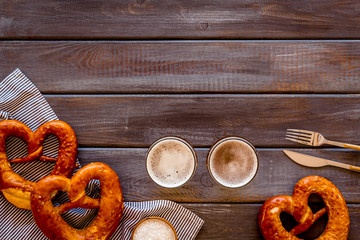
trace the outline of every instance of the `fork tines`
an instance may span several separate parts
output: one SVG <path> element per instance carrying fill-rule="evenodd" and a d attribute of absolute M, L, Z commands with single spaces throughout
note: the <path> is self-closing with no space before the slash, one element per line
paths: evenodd
<path fill-rule="evenodd" d="M 312 145 L 312 137 L 314 132 L 306 130 L 292 129 L 287 129 L 286 137 L 285 139 L 295 142 L 307 145 Z"/>

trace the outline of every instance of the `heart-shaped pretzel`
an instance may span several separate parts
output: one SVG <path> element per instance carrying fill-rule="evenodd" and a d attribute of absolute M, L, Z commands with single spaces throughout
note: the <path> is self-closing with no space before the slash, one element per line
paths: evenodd
<path fill-rule="evenodd" d="M 123 199 L 121 187 L 117 174 L 107 165 L 103 163 L 92 163 L 82 168 L 70 179 L 64 177 L 52 175 L 43 178 L 37 183 L 31 196 L 31 206 L 34 218 L 38 226 L 48 238 L 62 240 L 69 239 L 73 240 L 82 239 L 109 239 L 117 227 L 120 222 L 123 210 Z M 88 227 L 84 229 L 76 229 L 69 226 L 61 217 L 60 213 L 67 209 L 79 207 L 84 208 L 91 208 L 96 207 L 96 204 L 89 206 L 85 196 L 85 188 L 91 179 L 99 179 L 101 187 L 101 198 L 97 199 L 99 210 L 96 216 Z M 51 193 L 56 190 L 67 191 L 70 201 L 66 207 L 58 206 L 55 209 L 51 201 Z"/>
<path fill-rule="evenodd" d="M 28 143 L 28 156 L 21 158 L 11 160 L 11 162 L 29 162 L 38 159 L 45 161 L 56 161 L 55 167 L 50 174 L 70 177 L 74 170 L 76 165 L 77 143 L 75 134 L 72 128 L 65 122 L 56 120 L 48 122 L 42 125 L 34 132 L 20 121 L 14 120 L 5 120 L 0 122 L 0 191 L 2 191 L 6 199 L 17 207 L 30 210 L 30 194 L 34 187 L 35 183 L 24 178 L 14 172 L 6 155 L 6 139 L 11 136 L 17 137 Z M 43 143 L 47 136 L 54 135 L 58 138 L 59 145 L 58 158 L 54 159 L 42 156 L 43 148 Z"/>
<path fill-rule="evenodd" d="M 349 232 L 349 226 L 350 222 L 348 209 L 345 200 L 340 192 L 335 185 L 325 178 L 317 176 L 309 176 L 302 179 L 295 185 L 292 197 L 284 195 L 277 196 L 270 198 L 262 205 L 258 218 L 258 224 L 262 234 L 266 240 L 283 239 L 299 239 L 295 235 L 307 230 L 316 220 L 326 212 L 328 215 L 328 222 L 324 231 L 317 239 L 322 240 L 346 240 Z M 310 194 L 314 193 L 317 194 L 324 200 L 325 208 L 314 214 L 313 213 L 308 205 L 308 199 Z M 296 226 L 289 232 L 284 228 L 280 219 L 280 213 L 284 211 L 294 216 L 294 219 L 300 224 Z"/>

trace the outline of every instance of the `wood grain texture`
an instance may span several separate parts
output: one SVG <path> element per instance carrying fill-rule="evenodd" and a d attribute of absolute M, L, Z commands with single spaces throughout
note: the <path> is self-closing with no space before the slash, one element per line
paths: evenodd
<path fill-rule="evenodd" d="M 69 123 L 75 129 L 80 146 L 78 157 L 83 166 L 93 162 L 104 162 L 116 171 L 120 179 L 126 201 L 166 199 L 178 202 L 206 221 L 196 240 L 261 239 L 256 220 L 261 204 L 270 197 L 282 194 L 291 195 L 295 184 L 304 176 L 317 175 L 327 178 L 337 186 L 347 201 L 351 220 L 349 240 L 354 240 L 360 237 L 360 174 L 335 167 L 307 168 L 294 163 L 281 150 L 288 149 L 319 157 L 359 166 L 359 151 L 334 148 L 310 148 L 285 140 L 286 128 L 317 130 L 330 140 L 360 144 L 360 107 L 360 1 L 270 0 L 231 1 L 150 0 L 28 1 L 0 1 L 0 79 L 4 78 L 16 68 L 20 68 L 42 92 L 60 119 Z M 220 137 L 236 135 L 246 138 L 256 146 L 260 165 L 255 180 L 240 189 L 230 189 L 219 186 L 211 178 L 206 167 L 206 159 L 209 148 Z M 167 189 L 156 185 L 145 172 L 145 157 L 147 148 L 157 139 L 166 135 L 175 135 L 185 138 L 195 147 L 198 158 L 197 170 L 191 181 L 179 188 Z M 307 232 L 298 237 L 306 239 L 315 239 L 327 223 L 324 216 Z M 322 203 L 319 197 L 312 196 L 309 204 L 314 208 L 320 208 Z M 295 224 L 291 216 L 285 215 L 285 226 L 289 227 Z"/>
<path fill-rule="evenodd" d="M 177 93 L 356 93 L 360 91 L 360 85 L 358 81 L 360 77 L 360 41 L 171 41 L 149 42 L 76 42 L 72 41 L 40 42 L 6 41 L 0 43 L 0 79 L 4 78 L 18 66 L 34 83 L 42 93 Z"/>
<path fill-rule="evenodd" d="M 185 138 L 196 147 L 211 146 L 216 140 L 225 136 L 236 135 L 246 138 L 257 147 L 302 147 L 302 145 L 285 140 L 285 133 L 287 128 L 305 129 L 318 131 L 330 140 L 359 144 L 359 114 L 360 95 L 270 95 L 266 94 L 238 95 L 227 95 L 60 95 L 46 95 L 46 98 L 60 119 L 66 121 L 75 129 L 80 146 L 109 147 L 147 147 L 157 139 L 166 135 L 175 135 Z"/>
<path fill-rule="evenodd" d="M 360 179 L 360 174 L 351 171 L 333 167 L 313 168 L 309 168 L 298 165 L 292 161 L 279 149 L 258 148 L 257 150 L 259 157 L 259 168 L 256 176 L 252 182 L 242 188 L 234 189 L 229 189 L 221 186 L 214 182 L 207 170 L 206 164 L 207 148 L 196 148 L 196 153 L 198 157 L 198 166 L 195 174 L 189 182 L 181 187 L 173 189 L 169 189 L 158 186 L 151 180 L 146 171 L 145 164 L 145 159 L 147 148 L 108 148 L 104 149 L 92 148 L 80 148 L 78 156 L 80 163 L 84 166 L 92 162 L 102 162 L 108 164 L 118 174 L 123 190 L 124 197 L 126 201 L 139 201 L 161 199 L 166 199 L 181 202 L 186 202 L 241 203 L 261 203 L 270 197 L 278 195 L 292 195 L 293 189 L 296 183 L 303 177 L 313 175 L 318 175 L 326 178 L 333 182 L 342 193 L 348 203 L 360 203 L 360 197 L 358 185 Z M 359 165 L 358 159 L 360 153 L 350 150 L 328 149 L 319 150 L 311 149 L 299 149 L 298 151 L 307 154 L 340 161 L 344 163 Z"/>
<path fill-rule="evenodd" d="M 214 39 L 285 38 L 331 38 L 359 38 L 360 34 L 359 15 L 360 2 L 356 1 L 323 1 L 307 0 L 295 1 L 281 0 L 269 1 L 265 0 L 247 1 L 222 1 L 218 0 L 206 1 L 195 1 L 188 0 L 166 1 L 139 0 L 123 1 L 103 1 L 97 0 L 74 2 L 49 0 L 45 1 L 1 1 L 0 8 L 0 35 L 3 39 L 10 38 L 84 39 L 103 38 L 117 39 L 138 38 L 190 38 L 195 39 L 210 38 Z"/>
<path fill-rule="evenodd" d="M 257 240 L 262 238 L 257 226 L 257 215 L 261 205 L 259 204 L 182 204 L 187 208 L 194 212 L 203 219 L 205 223 L 196 239 L 198 240 L 207 239 L 220 239 L 224 240 L 237 239 L 246 239 Z M 357 240 L 360 233 L 360 209 L 359 205 L 355 205 L 349 204 L 348 207 L 350 214 L 350 219 L 351 223 L 350 225 L 349 240 Z M 314 239 L 320 235 L 326 224 L 327 218 L 323 216 L 307 231 L 298 236 L 302 239 Z M 297 223 L 290 217 L 284 217 L 284 222 L 283 223 L 285 227 L 292 227 Z"/>

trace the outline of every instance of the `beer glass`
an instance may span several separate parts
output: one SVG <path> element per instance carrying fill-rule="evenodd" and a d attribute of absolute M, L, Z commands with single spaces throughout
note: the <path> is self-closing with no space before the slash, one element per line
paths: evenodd
<path fill-rule="evenodd" d="M 194 174 L 197 166 L 197 157 L 194 149 L 188 142 L 181 138 L 173 136 L 164 137 L 154 142 L 147 151 L 146 158 L 146 167 L 148 174 L 153 181 L 162 187 L 173 188 L 181 186 L 190 180 Z"/>

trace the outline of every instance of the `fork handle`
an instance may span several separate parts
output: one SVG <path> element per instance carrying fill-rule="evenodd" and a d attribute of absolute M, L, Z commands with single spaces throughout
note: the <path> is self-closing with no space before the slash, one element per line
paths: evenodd
<path fill-rule="evenodd" d="M 360 146 L 352 144 L 343 143 L 334 141 L 326 140 L 325 139 L 325 143 L 331 145 L 337 146 L 340 147 L 347 148 L 360 151 Z"/>
<path fill-rule="evenodd" d="M 359 150 L 360 152 L 360 146 L 355 145 L 351 144 L 346 144 L 345 142 L 344 147 L 347 148 L 354 149 L 355 150 Z"/>

